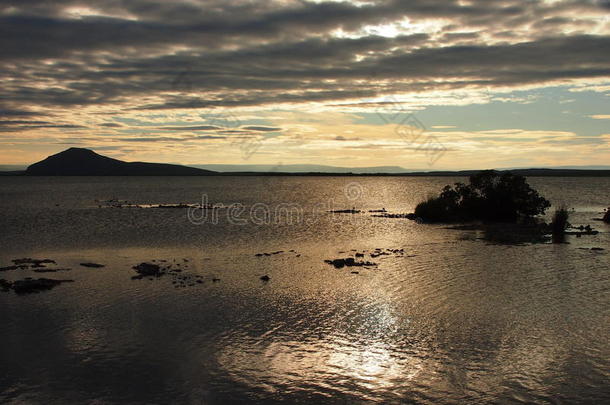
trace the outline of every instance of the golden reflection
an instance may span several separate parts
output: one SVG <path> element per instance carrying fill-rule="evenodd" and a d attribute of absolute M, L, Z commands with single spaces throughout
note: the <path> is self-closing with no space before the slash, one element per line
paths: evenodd
<path fill-rule="evenodd" d="M 218 354 L 218 361 L 221 366 L 240 382 L 274 391 L 281 385 L 284 389 L 299 390 L 312 385 L 340 391 L 358 386 L 373 393 L 377 390 L 388 390 L 399 389 L 405 382 L 415 378 L 422 369 L 422 361 L 413 354 L 416 350 L 410 350 L 400 341 L 395 318 L 387 308 L 383 306 L 366 311 L 365 325 L 358 325 L 355 317 L 347 320 L 354 323 L 345 326 L 351 329 L 349 333 L 344 330 L 332 330 L 332 325 L 327 325 L 328 333 L 324 336 L 317 337 L 293 335 L 283 339 L 281 327 L 270 328 L 271 332 L 265 333 L 258 337 L 230 337 L 222 352 Z"/>

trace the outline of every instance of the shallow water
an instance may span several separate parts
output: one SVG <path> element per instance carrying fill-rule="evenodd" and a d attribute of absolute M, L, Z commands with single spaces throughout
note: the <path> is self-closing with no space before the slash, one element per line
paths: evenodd
<path fill-rule="evenodd" d="M 31 403 L 235 403 L 239 402 L 394 403 L 599 403 L 610 400 L 610 278 L 609 274 L 610 226 L 592 220 L 610 203 L 610 178 L 532 178 L 529 182 L 554 203 L 576 209 L 569 220 L 576 225 L 591 223 L 601 234 L 568 239 L 569 244 L 493 245 L 479 239 L 477 231 L 457 231 L 401 219 L 376 218 L 369 214 L 330 214 L 327 210 L 350 208 L 410 213 L 417 202 L 458 178 L 299 177 L 121 178 L 0 178 L 0 267 L 19 257 L 50 258 L 71 271 L 37 274 L 25 269 L 0 272 L 0 278 L 14 280 L 29 276 L 76 280 L 45 292 L 23 296 L 0 292 L 0 402 Z M 183 288 L 174 276 L 132 281 L 132 265 L 155 259 L 184 267 L 183 274 L 202 276 L 203 283 Z M 105 208 L 104 200 L 117 199 L 137 204 L 200 203 L 207 198 L 208 203 L 240 206 L 220 209 L 195 225 L 188 218 L 186 209 Z M 323 261 L 375 248 L 404 249 L 406 253 L 363 258 L 378 263 L 377 268 L 334 268 Z M 84 268 L 79 262 L 105 263 L 104 269 Z M 281 250 L 285 252 L 259 258 L 254 254 Z M 603 252 L 579 249 L 601 246 Z"/>

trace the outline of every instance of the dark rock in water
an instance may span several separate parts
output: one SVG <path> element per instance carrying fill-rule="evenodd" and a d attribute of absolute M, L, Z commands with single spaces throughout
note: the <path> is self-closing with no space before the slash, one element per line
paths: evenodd
<path fill-rule="evenodd" d="M 133 267 L 133 269 L 137 271 L 136 272 L 142 276 L 158 276 L 162 274 L 160 266 L 155 264 L 147 263 L 143 262 L 145 263 L 141 263 L 138 265 Z"/>
<path fill-rule="evenodd" d="M 598 247 L 594 247 L 589 250 L 596 251 L 603 251 L 606 249 Z"/>
<path fill-rule="evenodd" d="M 398 213 L 392 214 L 385 212 L 387 213 L 376 214 L 378 215 L 372 215 L 372 217 L 386 218 L 403 219 L 416 220 L 417 216 L 413 213 Z"/>
<path fill-rule="evenodd" d="M 13 259 L 12 262 L 16 265 L 23 265 L 40 266 L 43 264 L 55 264 L 57 263 L 53 260 L 49 259 L 38 259 L 26 258 L 23 258 L 19 259 Z"/>
<path fill-rule="evenodd" d="M 218 278 L 214 278 L 211 280 L 215 283 L 220 281 L 220 279 Z"/>
<path fill-rule="evenodd" d="M 170 209 L 175 208 L 181 209 L 188 208 L 190 207 L 190 205 L 182 203 L 178 203 L 180 204 L 160 204 L 153 207 L 158 208 Z"/>
<path fill-rule="evenodd" d="M 275 255 L 280 254 L 285 252 L 283 250 L 279 250 L 281 251 L 277 251 L 268 253 L 259 253 L 255 254 L 256 257 L 267 256 Z"/>
<path fill-rule="evenodd" d="M 358 257 L 364 257 L 364 253 L 356 253 L 355 256 Z"/>
<path fill-rule="evenodd" d="M 359 274 L 359 272 L 357 271 L 352 271 L 351 274 Z"/>
<path fill-rule="evenodd" d="M 268 275 L 264 275 L 260 277 L 260 281 L 261 280 L 266 282 L 270 280 L 270 277 Z"/>
<path fill-rule="evenodd" d="M 106 266 L 101 264 L 95 263 L 87 262 L 85 263 L 80 263 L 80 265 L 84 267 L 95 268 L 102 268 Z"/>
<path fill-rule="evenodd" d="M 0 267 L 0 271 L 4 271 L 15 270 L 19 268 L 19 267 L 15 265 L 13 266 Z"/>
<path fill-rule="evenodd" d="M 336 268 L 350 267 L 357 266 L 377 266 L 377 264 L 372 262 L 364 261 L 357 261 L 353 258 L 349 257 L 350 258 L 341 259 L 325 260 L 325 263 L 333 265 Z"/>
<path fill-rule="evenodd" d="M 37 273 L 53 273 L 61 271 L 69 271 L 72 269 L 68 268 L 39 268 L 32 270 Z"/>
<path fill-rule="evenodd" d="M 362 212 L 362 211 L 354 209 L 346 209 L 342 210 L 331 210 L 327 212 L 334 213 L 338 213 L 353 214 L 357 214 Z"/>
<path fill-rule="evenodd" d="M 12 285 L 12 289 L 18 294 L 38 293 L 38 292 L 51 289 L 62 283 L 67 282 L 72 282 L 75 280 L 59 280 L 42 278 L 36 279 L 28 278 L 23 279 L 15 281 Z"/>
<path fill-rule="evenodd" d="M 141 280 L 145 278 L 151 281 L 165 277 L 170 278 L 172 285 L 176 288 L 182 288 L 191 287 L 204 284 L 203 276 L 193 273 L 189 271 L 188 259 L 181 259 L 181 263 L 176 263 L 175 259 L 170 260 L 158 260 L 156 261 L 166 263 L 161 265 L 149 262 L 144 262 L 132 267 L 138 274 L 131 277 L 132 280 Z"/>
<path fill-rule="evenodd" d="M 604 217 L 603 215 L 602 221 L 606 223 L 610 223 L 610 207 L 606 210 L 605 209 Z"/>
<path fill-rule="evenodd" d="M 345 263 L 344 259 L 334 259 L 332 260 L 325 260 L 325 263 L 333 265 L 336 268 L 343 268 L 345 265 Z"/>
<path fill-rule="evenodd" d="M 0 290 L 4 292 L 5 292 L 9 291 L 12 287 L 12 283 L 4 279 L 0 279 Z"/>
<path fill-rule="evenodd" d="M 585 230 L 583 231 L 566 231 L 565 234 L 568 235 L 574 235 L 578 237 L 580 237 L 583 235 L 596 235 L 600 232 L 596 230 Z"/>

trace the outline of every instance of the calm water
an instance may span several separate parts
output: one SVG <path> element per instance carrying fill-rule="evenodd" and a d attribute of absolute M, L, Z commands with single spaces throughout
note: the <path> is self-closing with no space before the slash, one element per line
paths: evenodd
<path fill-rule="evenodd" d="M 573 224 L 592 224 L 601 234 L 569 239 L 569 245 L 488 245 L 476 231 L 457 231 L 401 219 L 374 218 L 370 215 L 330 214 L 326 210 L 350 208 L 411 212 L 416 203 L 456 178 L 18 178 L 0 177 L 0 267 L 19 257 L 50 258 L 71 271 L 37 274 L 25 269 L 0 272 L 0 278 L 14 280 L 29 276 L 76 280 L 40 294 L 22 295 L 0 292 L 0 403 L 159 403 L 223 404 L 244 402 L 291 403 L 601 403 L 610 401 L 610 226 L 591 220 L 610 204 L 610 179 L 533 178 L 529 181 L 555 204 L 564 203 L 576 210 L 570 219 Z M 139 204 L 200 203 L 204 195 L 209 203 L 240 204 L 196 224 L 188 220 L 186 209 L 133 209 L 99 208 L 97 200 L 120 199 Z M 150 280 L 131 280 L 133 265 L 155 259 L 183 265 L 186 274 L 201 276 L 204 283 L 181 289 L 171 276 Z M 364 258 L 378 263 L 378 268 L 335 269 L 323 261 L 375 248 L 404 249 L 406 254 Z M 95 269 L 78 266 L 85 261 L 104 263 L 106 268 Z M 259 257 L 254 254 L 281 250 L 285 253 Z M 580 248 L 603 247 L 599 252 Z M 289 203 L 292 214 L 283 212 Z"/>

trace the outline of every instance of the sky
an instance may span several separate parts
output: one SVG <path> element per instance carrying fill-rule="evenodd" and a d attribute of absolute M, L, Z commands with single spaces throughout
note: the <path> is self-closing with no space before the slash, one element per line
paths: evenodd
<path fill-rule="evenodd" d="M 412 0 L 408 1 L 204 0 L 155 1 L 151 0 L 2 0 L 0 8 L 0 164 L 28 164 L 70 147 L 85 147 L 122 160 L 198 164 L 320 164 L 349 167 L 388 166 L 430 170 L 610 164 L 610 0 Z"/>

